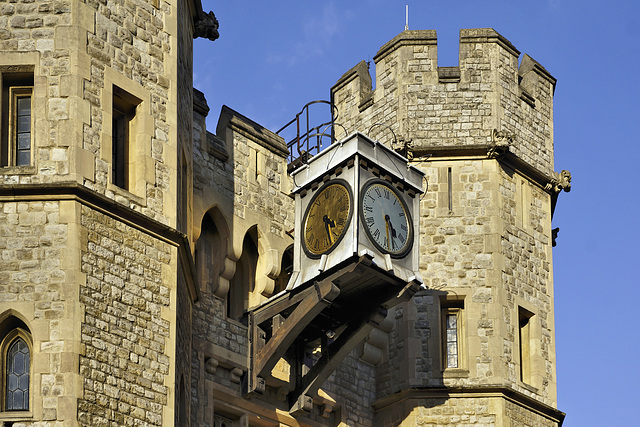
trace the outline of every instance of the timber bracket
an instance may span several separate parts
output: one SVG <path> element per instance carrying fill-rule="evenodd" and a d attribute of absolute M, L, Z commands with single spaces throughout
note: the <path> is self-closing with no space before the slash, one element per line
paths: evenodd
<path fill-rule="evenodd" d="M 304 414 L 310 411 L 321 387 L 349 353 L 377 326 L 384 321 L 388 309 L 403 301 L 407 301 L 420 289 L 421 283 L 417 279 L 406 283 L 374 264 L 368 256 L 355 256 L 321 275 L 314 280 L 286 292 L 266 302 L 248 313 L 250 356 L 249 370 L 245 378 L 244 391 L 246 396 L 264 394 L 267 386 L 277 387 L 286 391 L 282 397 L 287 403 L 291 414 L 295 416 Z M 288 364 L 287 379 L 276 378 L 272 371 L 282 364 Z"/>

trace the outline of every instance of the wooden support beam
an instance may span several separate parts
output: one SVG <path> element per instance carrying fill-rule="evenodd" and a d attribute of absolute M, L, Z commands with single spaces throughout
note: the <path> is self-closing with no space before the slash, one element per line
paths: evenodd
<path fill-rule="evenodd" d="M 269 374 L 278 361 L 295 340 L 313 319 L 339 295 L 340 291 L 330 280 L 324 280 L 320 282 L 316 282 L 289 305 L 285 305 L 283 309 L 288 308 L 297 301 L 297 305 L 262 348 L 257 348 L 258 323 L 254 318 L 255 314 L 250 312 L 250 318 L 252 357 L 252 364 L 247 393 L 255 391 L 259 383 L 258 378 Z"/>
<path fill-rule="evenodd" d="M 373 311 L 351 322 L 335 341 L 324 350 L 320 358 L 302 379 L 290 396 L 292 402 L 297 402 L 301 396 L 310 395 L 316 392 L 347 355 L 369 334 L 374 327 L 382 323 L 386 316 L 387 310 L 382 307 L 376 307 Z"/>

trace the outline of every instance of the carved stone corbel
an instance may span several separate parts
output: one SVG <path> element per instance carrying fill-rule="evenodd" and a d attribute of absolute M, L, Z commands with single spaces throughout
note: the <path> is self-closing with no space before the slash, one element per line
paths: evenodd
<path fill-rule="evenodd" d="M 322 406 L 321 415 L 322 417 L 327 419 L 330 418 L 331 414 L 333 411 L 333 406 L 330 404 L 326 403 Z"/>
<path fill-rule="evenodd" d="M 492 142 L 491 146 L 487 150 L 487 157 L 491 159 L 496 159 L 501 157 L 505 154 L 509 152 L 510 146 L 514 140 L 514 136 L 504 131 L 499 131 L 495 128 L 492 133 Z"/>
<path fill-rule="evenodd" d="M 219 364 L 218 360 L 212 357 L 210 357 L 206 359 L 205 364 L 205 371 L 210 374 L 215 374 L 217 370 L 217 368 Z"/>
<path fill-rule="evenodd" d="M 562 170 L 560 173 L 554 172 L 552 178 L 545 186 L 546 191 L 550 192 L 551 198 L 551 216 L 553 217 L 559 194 L 561 191 L 570 192 L 571 188 L 571 182 L 572 178 L 570 172 L 566 170 Z M 555 247 L 559 228 L 552 230 L 552 246 Z"/>
<path fill-rule="evenodd" d="M 234 368 L 230 370 L 230 377 L 231 381 L 237 384 L 241 384 L 242 376 L 244 372 L 242 369 L 238 368 Z"/>
<path fill-rule="evenodd" d="M 560 173 L 554 172 L 553 178 L 549 181 L 545 187 L 545 189 L 549 191 L 551 190 L 557 194 L 563 190 L 566 192 L 570 192 L 571 188 L 571 182 L 572 178 L 570 172 L 566 170 L 562 170 Z"/>
<path fill-rule="evenodd" d="M 215 41 L 219 36 L 218 27 L 219 29 L 219 23 L 214 13 L 211 11 L 208 13 L 201 12 L 195 20 L 194 25 L 194 29 L 193 38 L 195 39 L 200 37 L 205 38 L 211 41 Z"/>

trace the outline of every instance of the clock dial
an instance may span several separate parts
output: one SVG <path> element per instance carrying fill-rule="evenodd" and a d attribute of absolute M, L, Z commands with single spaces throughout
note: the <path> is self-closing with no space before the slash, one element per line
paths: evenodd
<path fill-rule="evenodd" d="M 372 180 L 364 185 L 361 197 L 361 217 L 363 225 L 370 240 L 381 252 L 388 253 L 397 258 L 404 256 L 410 250 L 413 240 L 413 233 L 411 217 L 408 209 L 401 196 L 392 186 L 381 180 Z"/>
<path fill-rule="evenodd" d="M 311 257 L 317 257 L 334 249 L 346 232 L 352 215 L 352 198 L 350 189 L 344 180 L 330 182 L 320 189 L 313 198 L 307 208 L 303 223 L 303 237 L 302 241 L 305 252 Z"/>

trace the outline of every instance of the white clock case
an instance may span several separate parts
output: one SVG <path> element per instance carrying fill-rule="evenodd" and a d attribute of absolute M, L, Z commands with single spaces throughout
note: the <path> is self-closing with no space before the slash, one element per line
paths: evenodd
<path fill-rule="evenodd" d="M 305 165 L 295 170 L 292 174 L 294 184 L 295 208 L 295 237 L 293 274 L 286 289 L 292 289 L 306 284 L 328 270 L 363 256 L 369 256 L 376 265 L 391 274 L 406 282 L 416 280 L 422 282 L 419 272 L 419 213 L 424 173 L 418 169 L 408 164 L 408 160 L 384 145 L 375 141 L 360 133 L 356 132 L 329 147 L 315 156 Z M 414 232 L 412 248 L 404 258 L 393 258 L 389 255 L 382 253 L 370 242 L 362 224 L 359 210 L 360 192 L 366 181 L 376 178 L 386 180 L 399 189 L 399 193 L 409 208 Z M 353 198 L 352 203 L 353 213 L 344 238 L 332 251 L 317 258 L 307 257 L 301 246 L 302 238 L 303 216 L 311 199 L 325 182 L 335 179 L 345 180 L 351 187 Z"/>

